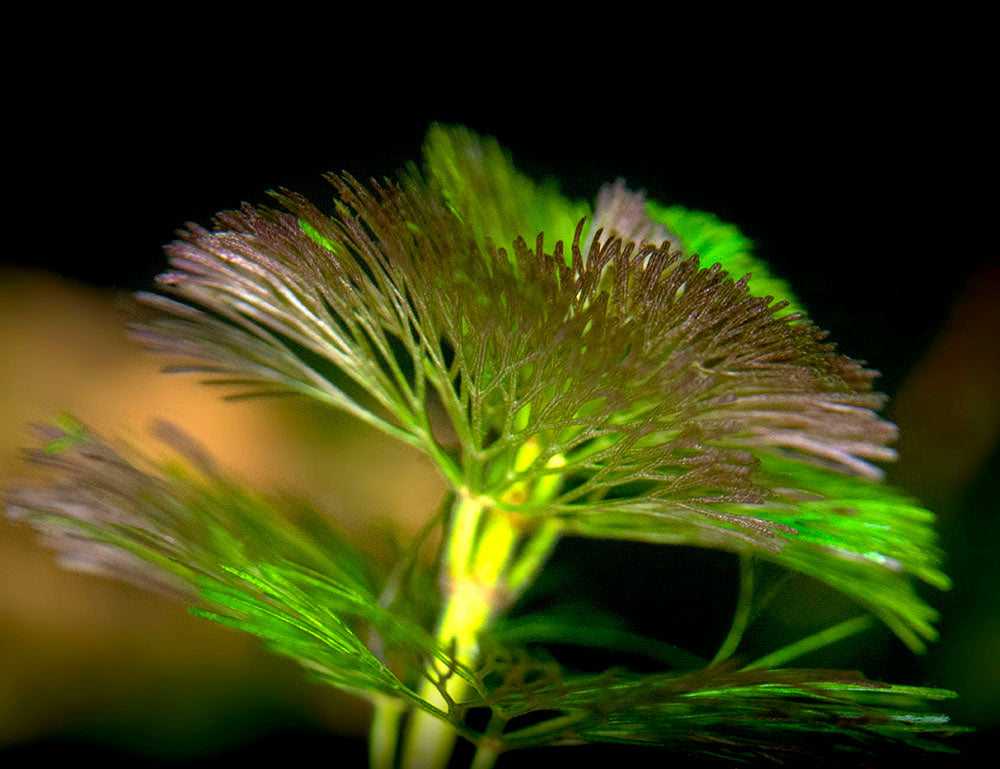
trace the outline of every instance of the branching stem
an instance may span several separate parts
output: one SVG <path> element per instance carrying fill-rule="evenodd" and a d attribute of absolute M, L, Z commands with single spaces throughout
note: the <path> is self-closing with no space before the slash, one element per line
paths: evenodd
<path fill-rule="evenodd" d="M 468 667 L 474 665 L 479 657 L 479 635 L 527 586 L 541 568 L 557 541 L 560 528 L 554 521 L 527 531 L 520 516 L 502 509 L 497 500 L 474 495 L 463 488 L 455 500 L 446 542 L 441 572 L 443 603 L 436 635 L 442 646 L 452 648 L 457 662 Z M 413 714 L 406 737 L 402 765 L 403 769 L 441 769 L 447 765 L 457 734 L 452 724 L 423 711 Z M 419 695 L 436 707 L 447 709 L 448 701 L 459 702 L 468 694 L 469 684 L 455 675 L 441 683 L 430 670 Z M 559 484 L 549 481 L 527 489 L 516 483 L 501 496 L 501 501 L 511 502 L 529 495 L 555 495 Z M 485 769 L 495 761 L 497 755 L 490 748 L 480 748 L 473 766 Z M 539 451 L 537 444 L 531 443 L 517 460 L 523 464 L 532 461 Z"/>
<path fill-rule="evenodd" d="M 496 519 L 502 515 L 487 509 L 483 501 L 464 491 L 455 499 L 442 568 L 442 589 L 445 598 L 436 635 L 443 646 L 452 646 L 457 662 L 468 665 L 473 664 L 478 654 L 477 636 L 495 614 L 498 607 L 496 576 L 492 583 L 476 581 L 479 576 L 500 575 L 513 547 L 514 537 L 501 537 Z M 406 738 L 402 766 L 406 769 L 441 769 L 446 766 L 457 736 L 451 725 L 424 712 L 418 712 L 413 715 Z M 453 677 L 445 682 L 442 691 L 429 676 L 419 691 L 422 697 L 438 706 L 446 706 L 445 697 L 459 701 L 467 692 L 468 684 L 461 679 Z M 479 536 L 481 531 L 494 533 L 491 537 Z"/>

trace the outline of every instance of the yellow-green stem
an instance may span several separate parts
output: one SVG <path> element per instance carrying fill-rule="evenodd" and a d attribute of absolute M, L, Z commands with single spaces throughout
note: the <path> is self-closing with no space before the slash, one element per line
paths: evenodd
<path fill-rule="evenodd" d="M 481 501 L 464 493 L 459 496 L 453 514 L 447 541 L 445 557 L 447 576 L 453 580 L 459 578 L 467 571 L 475 546 L 475 538 L 483 512 L 483 505 Z"/>
<path fill-rule="evenodd" d="M 548 520 L 530 534 L 522 546 L 523 531 L 518 517 L 496 507 L 492 500 L 476 496 L 463 489 L 456 500 L 447 537 L 441 573 L 444 602 L 438 624 L 437 639 L 444 647 L 453 649 L 456 660 L 462 665 L 473 666 L 479 657 L 478 636 L 493 620 L 531 581 L 547 558 L 559 536 L 560 525 Z M 402 761 L 402 769 L 443 769 L 448 763 L 457 735 L 452 725 L 424 711 L 414 712 L 407 730 Z M 461 677 L 453 676 L 444 683 L 443 693 L 433 681 L 436 672 L 432 670 L 418 693 L 427 702 L 444 711 L 448 710 L 446 698 L 460 702 L 467 697 L 469 686 Z M 499 499 L 509 505 L 530 499 L 549 498 L 559 491 L 558 475 L 545 476 L 533 487 L 522 481 L 514 482 Z M 515 472 L 524 472 L 541 453 L 539 442 L 533 439 L 520 448 L 515 461 Z M 489 750 L 480 750 L 475 761 L 484 768 L 495 762 L 496 754 Z M 554 469 L 565 462 L 560 456 L 549 459 L 547 466 Z"/>
<path fill-rule="evenodd" d="M 390 697 L 379 696 L 376 700 L 373 720 L 369 734 L 369 769 L 393 769 L 395 763 L 396 745 L 398 740 L 400 721 L 405 710 L 399 701 Z"/>
<path fill-rule="evenodd" d="M 497 753 L 491 749 L 480 746 L 477 750 L 469 769 L 491 769 L 495 763 L 498 757 Z"/>
<path fill-rule="evenodd" d="M 506 566 L 517 543 L 517 533 L 505 513 L 487 508 L 482 500 L 463 492 L 459 498 L 453 513 L 443 567 L 445 600 L 436 635 L 443 646 L 453 648 L 457 662 L 466 665 L 474 664 L 478 655 L 478 636 L 503 606 L 502 579 Z M 457 736 L 452 726 L 424 711 L 414 713 L 407 735 L 403 758 L 403 769 L 439 769 L 446 766 Z M 447 710 L 446 702 L 438 688 L 428 679 L 421 688 L 420 695 L 434 706 Z M 460 678 L 454 676 L 445 683 L 445 693 L 453 700 L 461 701 L 468 694 L 468 685 Z"/>
<path fill-rule="evenodd" d="M 542 567 L 558 541 L 562 526 L 555 519 L 548 519 L 530 537 L 524 545 L 516 560 L 510 567 L 507 580 L 508 588 L 512 596 L 518 596 L 529 585 Z"/>

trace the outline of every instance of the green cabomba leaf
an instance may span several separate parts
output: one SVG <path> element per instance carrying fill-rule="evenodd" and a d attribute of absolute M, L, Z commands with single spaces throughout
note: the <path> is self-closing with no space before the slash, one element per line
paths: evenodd
<path fill-rule="evenodd" d="M 807 732 L 852 744 L 949 732 L 945 719 L 926 711 L 942 692 L 876 685 L 845 673 L 753 670 L 692 662 L 695 656 L 672 648 L 668 657 L 695 667 L 650 677 L 577 678 L 549 668 L 526 678 L 524 664 L 479 648 L 497 618 L 527 588 L 560 535 L 606 537 L 710 547 L 764 559 L 824 581 L 875 615 L 916 651 L 934 636 L 935 611 L 914 591 L 915 580 L 946 589 L 930 513 L 880 483 L 897 429 L 876 414 L 886 399 L 871 389 L 876 373 L 837 352 L 799 309 L 787 286 L 754 260 L 749 240 L 711 215 L 648 201 L 619 182 L 600 189 L 592 209 L 520 174 L 497 144 L 462 129 L 433 126 L 427 140 L 424 171 L 409 168 L 398 183 L 363 185 L 347 175 L 329 177 L 338 195 L 332 216 L 293 192 L 274 194 L 284 211 L 249 207 L 219 215 L 212 231 L 192 224 L 167 250 L 172 268 L 159 279 L 165 295 L 143 295 L 155 314 L 135 331 L 147 345 L 176 359 L 170 370 L 200 372 L 238 397 L 291 392 L 324 401 L 428 454 L 450 484 L 454 504 L 445 530 L 437 627 L 392 587 L 400 578 L 370 573 L 365 555 L 319 523 L 308 533 L 226 480 L 185 443 L 201 476 L 138 468 L 76 428 L 47 435 L 52 450 L 34 456 L 88 482 L 14 492 L 12 509 L 57 536 L 64 557 L 93 570 L 111 570 L 159 587 L 196 589 L 205 604 L 197 613 L 259 636 L 333 685 L 367 693 L 379 703 L 372 763 L 391 767 L 399 718 L 381 706 L 400 702 L 477 743 L 486 754 L 528 745 L 597 741 L 653 743 L 723 755 L 778 754 Z M 402 762 L 406 767 L 443 766 L 450 749 L 442 733 L 425 728 L 414 716 Z M 478 707 L 493 713 L 486 731 L 471 729 L 465 715 Z M 514 719 L 531 714 L 537 722 L 521 729 Z M 519 642 L 531 643 L 530 625 L 521 625 Z M 607 641 L 640 643 L 624 632 Z"/>
<path fill-rule="evenodd" d="M 758 296 L 770 296 L 790 303 L 779 314 L 803 311 L 787 283 L 771 274 L 767 266 L 752 256 L 752 242 L 733 225 L 720 221 L 714 214 L 686 209 L 678 205 L 666 206 L 650 200 L 646 206 L 650 219 L 674 232 L 686 253 L 698 253 L 704 264 L 720 263 L 731 275 L 753 275 L 748 282 L 749 291 Z"/>

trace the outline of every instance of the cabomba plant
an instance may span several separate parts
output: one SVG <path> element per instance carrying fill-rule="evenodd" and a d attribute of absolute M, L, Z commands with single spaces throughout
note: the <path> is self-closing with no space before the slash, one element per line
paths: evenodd
<path fill-rule="evenodd" d="M 281 210 L 249 207 L 219 215 L 212 230 L 190 225 L 167 250 L 172 268 L 158 278 L 164 294 L 141 295 L 151 312 L 134 330 L 149 348 L 172 357 L 171 370 L 200 373 L 238 397 L 291 392 L 325 402 L 427 454 L 448 484 L 447 498 L 396 564 L 384 571 L 326 517 L 262 500 L 226 476 L 180 430 L 161 424 L 157 433 L 180 457 L 161 466 L 133 451 L 119 453 L 69 417 L 45 429 L 31 459 L 52 467 L 58 479 L 10 491 L 7 512 L 42 529 L 66 563 L 196 598 L 195 614 L 262 637 L 272 650 L 296 658 L 318 679 L 374 702 L 369 756 L 375 769 L 445 767 L 459 736 L 475 744 L 475 769 L 489 767 L 500 753 L 523 747 L 605 742 L 650 745 L 709 756 L 790 758 L 815 750 L 941 749 L 939 738 L 956 731 L 932 706 L 951 692 L 871 682 L 855 672 L 784 668 L 794 657 L 852 634 L 876 617 L 917 653 L 934 634 L 935 611 L 914 591 L 915 580 L 946 589 L 930 513 L 879 481 L 897 428 L 877 415 L 885 397 L 872 391 L 874 372 L 835 352 L 784 285 L 751 256 L 749 241 L 712 215 L 653 203 L 619 183 L 601 189 L 593 210 L 519 174 L 497 144 L 459 128 L 433 126 L 426 141 L 423 170 L 410 166 L 396 183 L 362 185 L 347 175 L 329 177 L 337 196 L 332 216 L 290 191 L 273 194 Z M 662 544 L 714 548 L 737 554 L 742 572 L 733 627 L 710 662 L 678 651 L 660 672 L 575 673 L 543 652 L 546 637 L 589 644 L 570 611 L 550 610 L 542 622 L 505 625 L 501 617 L 529 587 L 563 537 L 608 538 Z M 864 613 L 749 664 L 733 660 L 752 612 L 754 566 L 762 561 L 809 576 L 848 596 Z M 420 545 L 440 526 L 440 554 L 434 567 L 419 557 Z M 615 632 L 591 643 L 615 645 Z"/>

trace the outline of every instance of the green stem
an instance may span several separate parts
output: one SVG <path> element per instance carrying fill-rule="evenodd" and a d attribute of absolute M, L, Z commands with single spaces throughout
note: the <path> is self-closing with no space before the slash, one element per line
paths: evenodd
<path fill-rule="evenodd" d="M 560 526 L 552 521 L 544 523 L 524 541 L 520 517 L 501 508 L 503 504 L 523 503 L 529 497 L 551 497 L 559 490 L 558 474 L 551 478 L 543 477 L 533 487 L 516 480 L 497 500 L 474 495 L 465 488 L 461 489 L 455 502 L 445 545 L 441 572 L 444 601 L 438 623 L 437 639 L 442 647 L 452 649 L 458 664 L 473 666 L 479 657 L 478 637 L 535 576 L 552 550 L 559 536 Z M 408 728 L 403 751 L 402 769 L 443 769 L 447 764 L 458 736 L 454 725 L 427 712 L 414 712 Z M 430 670 L 419 693 L 427 703 L 447 713 L 451 702 L 462 702 L 469 694 L 469 683 L 454 675 L 442 685 Z M 533 439 L 520 448 L 515 461 L 514 472 L 524 472 L 540 454 L 542 448 Z M 487 769 L 497 759 L 493 749 L 481 747 L 474 762 L 476 769 Z M 563 460 L 559 457 L 548 460 L 548 467 L 558 468 Z"/>
<path fill-rule="evenodd" d="M 472 666 L 478 655 L 478 634 L 489 624 L 499 607 L 494 596 L 507 561 L 516 543 L 516 537 L 509 525 L 504 528 L 505 515 L 488 509 L 481 500 L 464 492 L 456 499 L 444 555 L 443 572 L 445 599 L 436 635 L 442 646 L 453 648 L 457 662 Z M 421 711 L 413 714 L 406 737 L 402 765 L 404 769 L 443 769 L 448 762 L 458 735 L 452 725 L 428 713 Z M 437 707 L 447 710 L 446 697 L 460 701 L 468 693 L 468 684 L 461 678 L 453 677 L 445 683 L 443 694 L 429 677 L 421 687 L 420 696 Z"/>
<path fill-rule="evenodd" d="M 715 656 L 710 663 L 710 666 L 718 664 L 732 656 L 738 646 L 749 623 L 753 594 L 753 561 L 751 557 L 745 554 L 740 554 L 739 558 L 740 570 L 740 580 L 739 595 L 732 623 L 728 634 Z"/>
<path fill-rule="evenodd" d="M 870 615 L 863 615 L 846 621 L 782 648 L 746 666 L 744 670 L 760 668 L 776 668 L 798 657 L 849 637 L 870 627 L 874 621 Z"/>
<path fill-rule="evenodd" d="M 482 502 L 463 493 L 459 497 L 454 508 L 445 553 L 445 566 L 448 579 L 454 581 L 467 573 L 474 552 L 475 540 L 484 508 Z"/>
<path fill-rule="evenodd" d="M 393 769 L 395 764 L 396 748 L 398 740 L 400 723 L 404 710 L 398 700 L 382 697 L 376 699 L 374 716 L 369 735 L 369 763 L 370 769 Z"/>
<path fill-rule="evenodd" d="M 498 753 L 491 749 L 480 746 L 477 750 L 469 769 L 491 769 L 495 763 L 498 757 Z"/>
<path fill-rule="evenodd" d="M 548 558 L 558 541 L 561 530 L 561 524 L 555 519 L 548 519 L 529 538 L 509 570 L 508 581 L 509 589 L 514 596 L 519 595 L 534 579 Z"/>

